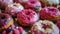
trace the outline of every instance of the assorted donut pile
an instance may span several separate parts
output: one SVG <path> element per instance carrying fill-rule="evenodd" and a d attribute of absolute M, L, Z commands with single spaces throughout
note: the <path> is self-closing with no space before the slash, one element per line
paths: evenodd
<path fill-rule="evenodd" d="M 60 2 L 59 0 L 0 0 L 0 34 L 60 34 L 59 29 L 60 31 L 60 4 L 59 6 Z"/>

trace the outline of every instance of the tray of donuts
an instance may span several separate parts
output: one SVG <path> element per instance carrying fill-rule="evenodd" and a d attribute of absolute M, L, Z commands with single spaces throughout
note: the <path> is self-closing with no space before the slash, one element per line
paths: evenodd
<path fill-rule="evenodd" d="M 59 31 L 60 33 L 60 0 L 0 0 L 0 34 L 60 34 Z"/>

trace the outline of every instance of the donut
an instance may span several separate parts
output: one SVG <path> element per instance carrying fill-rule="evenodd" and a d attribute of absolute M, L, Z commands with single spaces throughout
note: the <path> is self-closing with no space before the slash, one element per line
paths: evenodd
<path fill-rule="evenodd" d="M 37 20 L 38 22 L 38 17 L 37 13 L 30 9 L 26 9 L 24 10 L 23 10 L 17 14 L 17 19 L 20 25 L 21 24 L 23 26 L 32 26 Z"/>
<path fill-rule="evenodd" d="M 43 7 L 48 6 L 52 6 L 57 7 L 58 4 L 59 6 L 59 0 L 38 0 L 41 2 L 42 6 Z"/>
<path fill-rule="evenodd" d="M 6 13 L 10 14 L 11 16 L 16 17 L 17 13 L 21 11 L 22 10 L 24 10 L 24 8 L 21 4 L 17 3 L 12 3 L 14 4 L 10 4 L 6 7 L 5 12 Z"/>
<path fill-rule="evenodd" d="M 60 12 L 57 8 L 53 7 L 44 7 L 46 8 L 42 8 L 40 11 L 40 17 L 41 19 L 45 19 L 53 21 L 55 21 L 60 18 Z"/>
<path fill-rule="evenodd" d="M 41 9 L 41 3 L 37 0 L 30 0 L 25 4 L 25 8 L 29 9 L 33 9 L 33 10 L 37 11 Z"/>
<path fill-rule="evenodd" d="M 40 20 L 34 24 L 31 29 L 31 34 L 59 34 L 59 30 L 57 26 L 55 24 L 54 25 L 52 21 L 44 20 Z"/>
<path fill-rule="evenodd" d="M 26 2 L 30 1 L 28 0 L 14 0 L 14 2 L 19 3 L 23 5 L 27 3 Z"/>
<path fill-rule="evenodd" d="M 56 24 L 59 28 L 60 30 L 60 19 L 58 19 Z"/>
<path fill-rule="evenodd" d="M 2 31 L 2 34 L 23 34 L 24 32 L 23 28 L 21 27 L 16 27 L 15 25 L 15 28 L 12 24 L 10 27 L 5 30 Z"/>
<path fill-rule="evenodd" d="M 0 0 L 0 8 L 1 8 L 5 9 L 6 6 L 13 3 L 13 0 Z"/>
<path fill-rule="evenodd" d="M 4 13 L 0 13 L 0 31 L 1 31 L 7 28 L 11 25 L 12 25 L 14 21 L 13 20 L 10 15 Z"/>

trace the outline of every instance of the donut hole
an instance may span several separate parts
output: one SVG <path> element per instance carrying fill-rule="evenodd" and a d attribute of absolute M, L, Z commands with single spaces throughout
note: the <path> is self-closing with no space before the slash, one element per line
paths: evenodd
<path fill-rule="evenodd" d="M 51 26 L 47 24 L 46 26 L 46 24 L 42 24 L 42 28 L 46 29 L 47 28 L 51 28 Z"/>
<path fill-rule="evenodd" d="M 2 16 L 1 19 L 5 19 L 5 16 Z"/>
<path fill-rule="evenodd" d="M 28 15 L 32 12 L 25 12 L 26 15 Z"/>
<path fill-rule="evenodd" d="M 26 18 L 29 20 L 30 20 L 30 18 Z"/>
<path fill-rule="evenodd" d="M 46 29 L 47 27 L 47 25 L 43 24 L 42 23 L 42 28 Z"/>
<path fill-rule="evenodd" d="M 14 4 L 13 6 L 17 7 L 18 6 Z"/>
<path fill-rule="evenodd" d="M 29 13 L 26 13 L 26 15 L 29 15 Z"/>
<path fill-rule="evenodd" d="M 33 2 L 32 0 L 31 4 L 35 4 L 34 0 Z"/>
<path fill-rule="evenodd" d="M 50 11 L 54 11 L 54 9 L 49 9 Z"/>
<path fill-rule="evenodd" d="M 48 10 L 53 12 L 54 11 L 56 10 L 53 8 L 48 8 Z"/>

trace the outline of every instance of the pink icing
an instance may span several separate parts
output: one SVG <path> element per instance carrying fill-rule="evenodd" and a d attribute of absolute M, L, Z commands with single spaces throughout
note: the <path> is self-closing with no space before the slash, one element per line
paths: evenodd
<path fill-rule="evenodd" d="M 40 15 L 42 19 L 48 19 L 48 20 L 51 19 L 55 19 L 56 16 L 60 16 L 60 12 L 57 8 L 51 7 L 47 7 L 43 8 L 40 12 Z M 50 17 L 51 18 L 49 18 L 49 17 Z"/>
<path fill-rule="evenodd" d="M 27 9 L 28 10 L 24 10 L 17 14 L 17 18 L 20 23 L 23 24 L 29 25 L 30 23 L 32 25 L 34 23 L 38 20 L 38 16 L 33 10 Z"/>
<path fill-rule="evenodd" d="M 41 5 L 39 1 L 37 0 L 30 0 L 26 3 L 25 8 L 31 8 L 40 7 Z"/>

